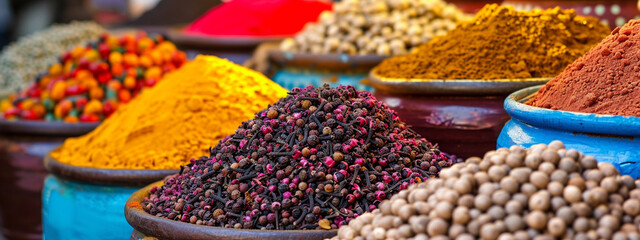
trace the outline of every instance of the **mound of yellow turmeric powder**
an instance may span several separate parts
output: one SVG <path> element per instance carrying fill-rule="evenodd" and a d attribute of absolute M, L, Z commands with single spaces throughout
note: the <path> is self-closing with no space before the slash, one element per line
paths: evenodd
<path fill-rule="evenodd" d="M 61 148 L 52 152 L 51 156 L 61 162 L 75 166 L 114 169 L 176 169 L 181 165 L 187 164 L 190 159 L 206 155 L 210 146 L 214 146 L 225 136 L 234 132 L 238 125 L 253 117 L 254 113 L 259 111 L 286 95 L 287 91 L 261 74 L 234 64 L 226 60 L 211 56 L 199 56 L 193 61 L 185 64 L 178 70 L 165 76 L 154 88 L 146 90 L 126 105 L 121 107 L 95 130 L 84 136 L 67 139 Z"/>

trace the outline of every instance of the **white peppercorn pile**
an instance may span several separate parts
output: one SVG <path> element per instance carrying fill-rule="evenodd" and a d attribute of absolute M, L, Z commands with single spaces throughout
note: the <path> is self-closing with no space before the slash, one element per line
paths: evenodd
<path fill-rule="evenodd" d="M 487 152 L 483 159 L 474 157 L 441 171 L 439 179 L 431 179 L 419 185 L 415 185 L 393 196 L 390 200 L 382 202 L 377 210 L 359 217 L 340 228 L 336 238 L 343 239 L 510 239 L 640 239 L 638 228 L 640 221 L 640 183 L 629 176 L 621 176 L 613 165 L 606 163 L 597 163 L 595 158 L 586 156 L 575 150 L 567 150 L 561 142 L 555 141 L 548 145 L 540 144 L 528 149 L 516 146 Z"/>
<path fill-rule="evenodd" d="M 442 0 L 344 0 L 334 4 L 333 12 L 326 11 L 321 14 L 317 23 L 307 24 L 301 33 L 292 38 L 285 39 L 281 44 L 281 50 L 288 52 L 320 54 L 379 55 L 405 55 L 413 48 L 430 40 L 435 36 L 444 35 L 456 26 L 457 22 L 466 20 L 470 18 L 455 6 Z"/>
<path fill-rule="evenodd" d="M 69 24 L 54 25 L 46 29 L 21 38 L 17 41 L 5 47 L 0 56 L 0 98 L 3 98 L 10 94 L 25 88 L 34 81 L 38 74 L 47 71 L 49 66 L 57 62 L 59 56 L 74 46 L 81 45 L 93 39 L 97 39 L 101 33 L 107 31 L 95 22 L 73 22 Z"/>

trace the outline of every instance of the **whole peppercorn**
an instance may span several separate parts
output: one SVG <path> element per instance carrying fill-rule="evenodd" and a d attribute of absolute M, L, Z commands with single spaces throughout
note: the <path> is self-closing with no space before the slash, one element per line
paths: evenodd
<path fill-rule="evenodd" d="M 351 85 L 332 88 L 326 85 L 318 88 L 308 87 L 304 89 L 294 88 L 288 96 L 255 115 L 254 119 L 244 122 L 236 131 L 210 150 L 210 156 L 194 160 L 179 174 L 168 178 L 163 186 L 144 203 L 151 214 L 167 218 L 169 213 L 163 209 L 176 209 L 176 203 L 164 199 L 183 199 L 181 211 L 187 213 L 194 212 L 198 222 L 209 225 L 212 218 L 216 221 L 210 225 L 226 227 L 243 228 L 249 227 L 270 230 L 315 229 L 333 229 L 347 224 L 354 218 L 379 207 L 385 209 L 380 203 L 413 184 L 436 176 L 442 170 L 462 160 L 437 150 L 437 146 L 420 137 L 412 131 L 383 103 L 372 97 L 370 93 L 356 91 Z M 393 236 L 408 235 L 409 223 L 400 229 L 410 217 L 425 209 L 409 204 L 404 196 L 400 206 L 405 219 L 396 216 L 391 223 L 395 229 L 384 233 Z M 443 195 L 452 204 L 456 202 L 459 195 L 452 191 Z M 435 168 L 429 172 L 419 169 L 422 161 L 429 161 L 430 166 Z M 189 222 L 192 215 L 188 215 L 177 219 Z M 425 200 L 430 194 L 417 196 Z M 397 207 L 392 213 L 398 214 Z"/>
<path fill-rule="evenodd" d="M 638 227 L 640 223 L 640 186 L 640 180 L 635 182 L 627 177 L 618 176 L 607 164 L 608 174 L 598 166 L 588 169 L 581 166 L 583 158 L 587 158 L 579 152 L 564 150 L 559 142 L 554 142 L 555 149 L 542 144 L 524 151 L 501 149 L 487 153 L 484 159 L 470 158 L 464 163 L 457 164 L 441 171 L 440 178 L 430 179 L 421 184 L 415 185 L 395 195 L 391 201 L 384 201 L 379 205 L 380 209 L 368 215 L 367 221 L 355 231 L 354 239 L 373 239 L 372 229 L 381 228 L 385 231 L 384 238 L 389 238 L 430 239 L 588 239 L 629 239 L 640 235 Z M 555 151 L 560 160 L 553 164 L 555 154 L 547 153 L 548 158 L 538 164 L 538 170 L 532 171 L 522 167 L 512 168 L 507 165 L 506 158 L 511 154 L 522 154 L 522 160 L 531 155 L 541 154 L 546 151 Z M 564 169 L 555 169 L 567 158 L 571 159 L 576 166 L 575 172 L 567 174 Z M 488 171 L 498 172 L 496 165 L 507 172 L 498 182 L 489 177 Z M 584 180 L 589 176 L 600 181 Z M 462 183 L 471 183 L 470 190 Z M 343 226 L 340 228 L 353 228 L 350 226 Z M 617 188 L 613 193 L 608 191 Z"/>

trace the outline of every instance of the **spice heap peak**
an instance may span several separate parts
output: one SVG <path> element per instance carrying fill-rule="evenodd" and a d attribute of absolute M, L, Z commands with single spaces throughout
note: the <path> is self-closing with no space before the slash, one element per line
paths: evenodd
<path fill-rule="evenodd" d="M 408 55 L 386 59 L 374 69 L 375 73 L 386 78 L 429 79 L 511 79 L 552 77 L 559 73 L 568 65 L 603 39 L 609 32 L 609 28 L 595 18 L 578 16 L 574 10 L 562 10 L 558 8 L 545 10 L 519 11 L 509 7 L 493 4 L 485 6 L 471 21 L 461 23 L 446 35 L 435 38 Z"/>
<path fill-rule="evenodd" d="M 222 140 L 211 152 L 209 156 L 198 159 L 183 167 L 180 173 L 166 180 L 164 186 L 151 189 L 150 196 L 141 203 L 145 211 L 153 215 L 173 220 L 203 225 L 233 228 L 279 230 L 302 229 L 335 229 L 367 211 L 375 209 L 380 202 L 412 184 L 437 175 L 440 170 L 462 160 L 438 151 L 437 146 L 429 142 L 407 127 L 394 112 L 367 92 L 357 91 L 351 86 L 341 86 L 335 89 L 326 85 L 318 88 L 309 87 L 302 89 L 294 88 L 289 95 L 268 108 L 257 113 L 254 119 L 242 123 L 235 133 Z"/>
<path fill-rule="evenodd" d="M 540 89 L 535 97 L 526 103 L 533 106 L 567 111 L 640 117 L 640 61 L 637 57 L 640 53 L 638 46 L 640 42 L 640 21 L 632 20 L 625 25 L 617 28 L 603 41 L 569 66 L 559 75 Z"/>
<path fill-rule="evenodd" d="M 186 164 L 192 158 L 207 154 L 209 147 L 234 131 L 238 124 L 252 117 L 254 113 L 264 108 L 286 94 L 286 90 L 277 85 L 261 74 L 213 56 L 198 56 L 194 61 L 186 63 L 177 71 L 169 74 L 153 88 L 145 90 L 128 104 L 121 107 L 95 130 L 84 136 L 67 139 L 60 149 L 50 154 L 60 162 L 76 166 L 115 169 L 176 169 L 182 164 Z"/>

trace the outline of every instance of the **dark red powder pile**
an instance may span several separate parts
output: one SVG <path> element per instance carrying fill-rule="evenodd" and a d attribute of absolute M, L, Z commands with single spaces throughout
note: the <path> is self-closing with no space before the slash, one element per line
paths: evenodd
<path fill-rule="evenodd" d="M 257 36 L 291 36 L 302 30 L 305 24 L 317 20 L 320 12 L 333 9 L 330 1 L 312 0 L 232 0 L 214 8 L 187 27 L 184 31 L 189 34 L 200 34 L 216 36 L 238 36 L 242 37 Z"/>
<path fill-rule="evenodd" d="M 640 21 L 632 20 L 622 27 L 617 28 L 598 45 L 593 48 L 582 57 L 570 65 L 560 74 L 540 89 L 535 97 L 526 103 L 532 106 L 547 108 L 555 110 L 614 115 L 633 116 L 640 117 Z"/>

